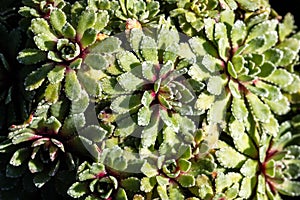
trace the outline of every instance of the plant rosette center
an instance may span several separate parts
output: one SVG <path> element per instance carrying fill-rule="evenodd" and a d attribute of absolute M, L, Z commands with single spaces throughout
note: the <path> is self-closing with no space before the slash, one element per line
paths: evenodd
<path fill-rule="evenodd" d="M 114 191 L 116 191 L 118 187 L 118 183 L 116 178 L 111 176 L 107 176 L 99 179 L 95 179 L 95 180 L 91 182 L 90 186 L 91 192 L 96 192 L 99 196 L 99 197 L 103 199 L 107 199 L 112 195 Z"/>
<path fill-rule="evenodd" d="M 71 42 L 67 39 L 59 39 L 57 44 L 57 48 L 60 53 L 62 58 L 67 61 L 73 60 L 75 58 L 80 55 L 80 48 L 78 44 L 76 43 Z"/>
<path fill-rule="evenodd" d="M 78 44 L 75 42 L 73 42 L 68 39 L 58 39 L 56 46 L 57 52 L 51 51 L 49 51 L 48 56 L 49 59 L 56 62 L 64 62 L 71 63 L 67 65 L 70 65 L 72 68 L 72 61 L 73 61 L 80 56 L 81 52 L 79 44 Z"/>
<path fill-rule="evenodd" d="M 169 61 L 164 64 L 154 64 L 151 62 L 144 62 L 130 71 L 120 75 L 115 79 L 124 90 L 124 94 L 113 97 L 110 105 L 111 113 L 109 116 L 114 115 L 115 121 L 118 127 L 117 134 L 124 134 L 120 132 L 124 130 L 123 127 L 127 126 L 137 127 L 129 130 L 133 131 L 141 127 L 145 129 L 143 132 L 150 131 L 151 127 L 157 129 L 158 132 L 163 127 L 162 123 L 173 128 L 176 133 L 181 129 L 180 124 L 183 120 L 180 118 L 185 118 L 190 124 L 190 129 L 196 126 L 190 117 L 200 114 L 194 108 L 196 97 L 192 87 L 187 79 L 182 75 L 188 71 L 185 69 L 176 69 L 175 64 Z M 100 112 L 99 118 L 105 121 L 106 111 Z M 128 128 L 125 134 L 130 134 Z"/>
<path fill-rule="evenodd" d="M 150 95 L 149 102 L 144 102 L 144 106 L 152 106 L 157 104 L 163 109 L 173 112 L 180 111 L 180 107 L 191 102 L 195 99 L 195 97 L 192 90 L 188 87 L 187 82 L 184 77 L 181 76 L 180 72 L 174 71 L 174 67 L 173 63 L 169 62 L 163 65 L 155 65 L 145 66 L 150 64 L 144 62 L 142 68 L 148 68 L 148 70 L 154 69 L 154 72 L 152 78 L 153 81 L 149 80 L 145 80 L 144 84 L 142 87 L 143 99 L 146 95 Z M 144 94 L 147 92 L 149 94 Z"/>
<path fill-rule="evenodd" d="M 173 159 L 171 160 L 167 160 L 164 164 L 162 168 L 163 173 L 168 177 L 173 179 L 174 178 L 178 177 L 180 173 L 180 169 L 178 165 L 177 167 L 177 162 Z"/>

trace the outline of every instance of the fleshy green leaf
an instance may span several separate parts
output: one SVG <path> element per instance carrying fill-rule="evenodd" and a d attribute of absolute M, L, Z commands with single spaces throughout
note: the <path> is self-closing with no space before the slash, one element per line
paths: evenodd
<path fill-rule="evenodd" d="M 123 188 L 119 188 L 116 195 L 116 199 L 119 200 L 128 200 L 125 190 Z"/>
<path fill-rule="evenodd" d="M 250 0 L 252 1 L 244 0 L 236 0 L 236 1 L 242 9 L 244 9 L 250 11 L 254 11 L 258 9 L 261 5 L 261 2 L 260 1 L 256 1 Z"/>
<path fill-rule="evenodd" d="M 91 70 L 85 71 L 78 71 L 77 75 L 78 79 L 82 85 L 85 91 L 90 95 L 94 96 L 98 96 L 100 93 L 100 85 L 98 80 L 103 76 L 103 73 L 99 70 L 89 69 Z"/>
<path fill-rule="evenodd" d="M 152 110 L 147 107 L 146 108 L 145 106 L 141 108 L 138 113 L 138 125 L 143 126 L 147 126 L 149 123 L 151 118 L 152 112 Z"/>
<path fill-rule="evenodd" d="M 160 186 L 165 187 L 169 184 L 169 178 L 160 176 L 156 176 L 156 178 L 157 182 Z"/>
<path fill-rule="evenodd" d="M 223 94 L 221 98 L 216 100 L 212 105 L 209 111 L 208 116 L 210 122 L 214 123 L 218 123 L 222 124 L 225 123 L 225 118 L 229 102 L 230 96 L 231 95 L 225 94 L 224 96 Z"/>
<path fill-rule="evenodd" d="M 97 33 L 97 31 L 95 29 L 91 28 L 86 30 L 85 31 L 80 41 L 83 48 L 85 48 L 92 44 L 96 41 Z"/>
<path fill-rule="evenodd" d="M 294 196 L 299 196 L 300 194 L 300 183 L 298 182 L 289 180 L 285 180 L 284 183 L 278 186 L 277 185 L 277 190 L 278 188 L 279 192 L 285 195 Z"/>
<path fill-rule="evenodd" d="M 67 194 L 74 198 L 78 198 L 81 197 L 86 194 L 86 191 L 88 191 L 88 187 L 86 183 L 82 182 L 76 182 L 68 189 L 67 193 L 69 193 Z"/>
<path fill-rule="evenodd" d="M 107 11 L 105 10 L 101 10 L 101 12 L 97 13 L 97 19 L 95 23 L 94 27 L 97 31 L 98 32 L 102 30 L 106 27 L 109 21 L 109 15 Z"/>
<path fill-rule="evenodd" d="M 136 123 L 134 123 L 132 118 L 130 117 L 126 117 L 126 118 L 119 121 L 118 122 L 118 126 L 116 130 L 115 131 L 114 135 L 116 136 L 120 136 L 124 137 L 128 136 L 134 132 L 137 128 L 138 127 Z"/>
<path fill-rule="evenodd" d="M 46 52 L 36 49 L 25 49 L 18 53 L 18 55 L 17 58 L 19 62 L 26 65 L 35 64 L 43 61 L 46 60 L 47 56 Z"/>
<path fill-rule="evenodd" d="M 127 91 L 134 91 L 136 90 L 143 85 L 144 81 L 141 79 L 135 76 L 133 73 L 128 72 L 121 75 L 117 78 L 118 82 L 122 87 L 123 88 Z"/>
<path fill-rule="evenodd" d="M 91 125 L 84 129 L 85 130 L 80 131 L 80 135 L 90 140 L 91 141 L 96 143 L 97 142 L 102 142 L 106 135 L 107 131 L 102 128 L 99 126 Z"/>
<path fill-rule="evenodd" d="M 14 166 L 20 166 L 25 160 L 29 158 L 30 154 L 30 150 L 27 148 L 22 148 L 20 149 L 15 152 L 14 153 L 9 163 Z"/>
<path fill-rule="evenodd" d="M 33 159 L 28 162 L 28 167 L 31 173 L 33 173 L 42 172 L 44 168 L 43 163 L 38 159 Z"/>
<path fill-rule="evenodd" d="M 286 114 L 290 109 L 290 104 L 287 97 L 283 96 L 282 97 L 282 98 L 278 100 L 274 101 L 272 101 L 265 99 L 264 100 L 268 105 L 272 111 L 276 114 L 281 115 Z"/>
<path fill-rule="evenodd" d="M 262 123 L 262 127 L 264 131 L 265 130 L 267 134 L 274 136 L 275 138 L 279 131 L 279 125 L 277 119 L 273 116 L 271 117 L 270 118 L 270 119 L 268 123 Z"/>
<path fill-rule="evenodd" d="M 284 17 L 283 23 L 280 23 L 279 26 L 279 35 L 280 41 L 283 41 L 294 29 L 294 18 L 292 14 L 291 13 L 287 13 Z"/>
<path fill-rule="evenodd" d="M 62 132 L 63 134 L 68 136 L 73 135 L 78 131 L 76 130 L 82 128 L 85 124 L 85 118 L 83 113 L 79 113 L 81 114 L 75 114 L 68 116 L 65 120 L 62 128 Z"/>
<path fill-rule="evenodd" d="M 253 189 L 253 188 L 255 184 L 255 178 L 246 177 L 244 178 L 243 179 L 241 185 L 240 191 L 239 192 L 239 196 L 243 198 L 247 199 L 251 196 Z"/>
<path fill-rule="evenodd" d="M 227 51 L 230 47 L 229 42 L 227 36 L 227 29 L 225 25 L 226 24 L 220 23 L 216 23 L 215 26 L 215 30 L 214 35 L 216 42 L 217 40 L 219 54 L 220 56 L 223 60 L 227 60 Z"/>
<path fill-rule="evenodd" d="M 56 41 L 52 39 L 48 36 L 44 34 L 39 34 L 35 36 L 33 37 L 35 38 L 33 38 L 36 45 L 40 50 L 45 51 L 54 50 L 56 43 Z"/>
<path fill-rule="evenodd" d="M 120 48 L 121 42 L 118 38 L 114 37 L 109 37 L 97 42 L 89 47 L 90 53 L 94 53 L 98 54 L 105 53 L 111 53 L 115 52 Z"/>
<path fill-rule="evenodd" d="M 240 166 L 242 162 L 246 159 L 245 156 L 244 156 L 236 151 L 232 148 L 228 146 L 228 147 L 221 148 L 221 149 L 216 152 L 217 159 L 220 163 L 223 166 L 229 168 L 234 168 Z M 233 158 L 235 159 L 232 159 Z"/>
<path fill-rule="evenodd" d="M 28 90 L 32 90 L 36 89 L 41 86 L 45 79 L 48 73 L 52 68 L 54 66 L 50 65 L 43 65 L 42 67 L 35 71 L 34 71 L 26 77 L 24 85 L 25 85 L 27 91 Z"/>
<path fill-rule="evenodd" d="M 80 96 L 80 98 L 76 101 L 72 101 L 72 102 L 70 110 L 70 114 L 76 114 L 83 113 L 85 111 L 89 104 L 89 97 L 87 93 L 85 92 L 87 91 L 82 90 Z"/>
<path fill-rule="evenodd" d="M 92 10 L 86 10 L 82 12 L 79 18 L 78 24 L 77 27 L 77 33 L 79 37 L 80 38 L 81 38 L 86 30 L 94 26 L 94 25 L 96 21 L 96 13 Z"/>
<path fill-rule="evenodd" d="M 233 141 L 237 150 L 240 152 L 253 158 L 256 158 L 258 153 L 255 145 L 249 136 L 246 134 L 244 129 L 245 129 L 243 122 L 242 122 L 235 120 L 234 121 L 230 123 L 229 127 L 230 133 L 233 139 Z"/>
<path fill-rule="evenodd" d="M 243 165 L 240 171 L 241 171 L 242 174 L 247 177 L 251 177 L 255 176 L 259 168 L 258 167 L 258 162 L 254 160 L 250 159 L 248 159 Z"/>
<path fill-rule="evenodd" d="M 62 29 L 66 22 L 67 18 L 65 14 L 62 10 L 59 9 L 55 9 L 51 11 L 50 18 L 50 22 L 52 26 L 56 31 L 61 32 L 62 32 Z"/>
<path fill-rule="evenodd" d="M 215 181 L 216 188 L 216 192 L 220 193 L 225 190 L 228 188 L 234 188 L 236 183 L 238 183 L 242 177 L 239 173 L 230 172 L 226 174 L 219 172 L 217 177 Z M 229 191 L 230 193 L 230 190 Z"/>
<path fill-rule="evenodd" d="M 280 60 L 281 60 L 283 56 L 283 52 L 281 50 L 277 49 L 268 49 L 270 50 L 266 50 L 264 53 L 265 60 L 270 62 L 274 64 L 275 65 L 277 65 Z"/>
<path fill-rule="evenodd" d="M 72 25 L 67 22 L 62 28 L 62 33 L 65 38 L 69 38 L 71 39 L 75 38 L 76 34 L 76 30 L 74 29 Z"/>
<path fill-rule="evenodd" d="M 51 38 L 51 39 L 55 40 L 56 38 L 56 36 L 51 32 L 48 22 L 47 23 L 46 19 L 40 18 L 36 18 L 31 21 L 31 25 L 30 28 L 35 34 L 36 35 L 41 34 L 45 34 Z"/>
<path fill-rule="evenodd" d="M 156 183 L 156 181 L 155 177 L 150 178 L 146 177 L 145 177 L 141 179 L 141 185 L 140 189 L 145 192 L 148 192 L 152 191 Z"/>
<path fill-rule="evenodd" d="M 49 102 L 54 103 L 59 99 L 60 90 L 61 86 L 60 83 L 55 83 L 57 84 L 49 84 L 46 89 L 45 92 L 45 100 Z"/>
<path fill-rule="evenodd" d="M 96 70 L 102 70 L 106 68 L 107 66 L 108 68 L 108 64 L 106 60 L 102 55 L 98 54 L 88 54 L 85 59 L 84 62 L 86 64 L 90 67 Z"/>
<path fill-rule="evenodd" d="M 272 74 L 275 70 L 275 66 L 270 62 L 265 62 L 264 64 L 260 66 L 260 68 L 261 72 L 258 75 L 258 76 L 263 78 L 267 77 Z"/>
<path fill-rule="evenodd" d="M 224 87 L 224 80 L 219 76 L 211 76 L 213 77 L 209 78 L 207 85 L 207 90 L 212 94 L 216 95 L 220 95 Z"/>
<path fill-rule="evenodd" d="M 234 46 L 235 47 L 239 45 L 243 42 L 245 38 L 247 33 L 246 28 L 246 26 L 243 21 L 239 20 L 237 20 L 234 24 L 232 29 L 231 32 L 231 39 Z"/>
<path fill-rule="evenodd" d="M 236 79 L 237 79 L 237 72 L 236 72 L 234 67 L 232 63 L 229 61 L 228 60 L 227 68 L 228 72 L 230 75 L 232 77 Z"/>
<path fill-rule="evenodd" d="M 134 192 L 138 192 L 140 189 L 141 183 L 140 185 L 140 180 L 138 178 L 134 177 L 130 177 L 121 181 L 121 184 L 123 188 Z"/>
<path fill-rule="evenodd" d="M 141 139 L 142 137 L 142 146 L 147 147 L 148 147 L 155 144 L 156 138 L 157 138 L 157 134 L 159 130 L 159 122 L 158 118 L 152 117 L 148 126 L 146 126 L 142 132 Z"/>
<path fill-rule="evenodd" d="M 265 98 L 267 98 L 269 100 L 274 101 L 278 100 L 282 98 L 282 94 L 279 88 L 278 87 L 271 84 L 266 83 L 262 81 L 257 81 L 255 84 L 256 87 L 261 88 L 265 88 L 263 89 L 267 90 L 268 94 Z"/>
<path fill-rule="evenodd" d="M 189 170 L 191 167 L 191 162 L 190 162 L 185 159 L 179 159 L 178 161 L 178 165 L 181 171 L 185 172 L 189 171 Z"/>
<path fill-rule="evenodd" d="M 77 73 L 73 70 L 66 72 L 65 85 L 65 92 L 67 97 L 71 100 L 77 100 L 79 97 L 81 93 L 81 86 L 77 78 L 76 74 Z"/>
<path fill-rule="evenodd" d="M 243 52 L 243 54 L 247 54 L 251 53 L 256 52 L 262 47 L 264 46 L 265 42 L 265 36 L 259 36 L 253 39 L 248 43 L 246 44 L 244 49 L 242 50 Z"/>
<path fill-rule="evenodd" d="M 207 94 L 205 93 L 201 93 L 198 97 L 198 98 L 195 104 L 195 108 L 201 110 L 206 110 L 210 108 L 213 103 L 215 99 L 214 95 Z"/>
<path fill-rule="evenodd" d="M 217 61 L 218 63 L 217 59 L 209 55 L 205 55 L 202 59 L 201 64 L 203 66 L 209 71 L 213 73 L 214 72 L 216 71 L 218 66 L 217 65 Z"/>
<path fill-rule="evenodd" d="M 132 29 L 130 33 L 130 36 L 129 41 L 130 39 L 130 44 L 132 48 L 135 52 L 136 54 L 140 55 L 139 52 L 140 48 L 140 44 L 142 39 L 144 35 L 141 29 Z"/>
<path fill-rule="evenodd" d="M 181 186 L 189 188 L 187 187 L 191 187 L 195 185 L 195 180 L 193 176 L 191 175 L 185 174 L 181 174 L 183 175 L 180 175 L 177 179 Z"/>
<path fill-rule="evenodd" d="M 168 200 L 169 199 L 168 196 L 167 192 L 166 187 L 161 186 L 157 186 L 157 191 L 161 199 L 162 200 Z"/>
<path fill-rule="evenodd" d="M 12 142 L 13 144 L 17 144 L 28 141 L 37 139 L 41 137 L 43 137 L 38 135 L 37 135 L 33 133 L 25 132 L 26 133 L 22 133 L 14 137 L 13 136 Z"/>
<path fill-rule="evenodd" d="M 261 122 L 268 122 L 270 118 L 271 114 L 271 112 L 268 106 L 263 103 L 257 96 L 251 93 L 249 93 L 246 95 L 246 99 L 248 100 L 250 107 L 252 113 L 255 119 Z"/>
<path fill-rule="evenodd" d="M 63 66 L 58 65 L 50 71 L 47 75 L 48 79 L 50 83 L 55 84 L 62 81 L 64 77 L 65 71 L 66 68 Z"/>
<path fill-rule="evenodd" d="M 283 88 L 282 89 L 287 92 L 291 93 L 295 93 L 299 91 L 300 91 L 300 78 L 299 76 L 295 74 L 291 74 L 293 78 L 293 79 L 292 83 L 287 86 Z"/>
<path fill-rule="evenodd" d="M 272 74 L 265 78 L 268 81 L 275 84 L 280 87 L 286 87 L 290 84 L 292 83 L 293 79 L 292 75 L 286 70 L 284 69 L 276 69 Z"/>
<path fill-rule="evenodd" d="M 118 114 L 122 114 L 128 112 L 132 109 L 139 105 L 140 105 L 140 101 L 138 97 L 139 96 L 133 95 L 122 95 L 113 100 L 110 107 L 111 107 L 112 111 L 118 113 Z"/>
<path fill-rule="evenodd" d="M 156 72 L 154 64 L 151 62 L 143 62 L 142 65 L 142 74 L 144 78 L 150 81 L 154 81 L 159 77 L 156 77 Z"/>
<path fill-rule="evenodd" d="M 121 68 L 126 72 L 130 71 L 131 70 L 140 63 L 136 56 L 132 53 L 127 51 L 122 51 L 116 55 L 118 64 L 119 64 L 120 68 Z"/>
<path fill-rule="evenodd" d="M 146 36 L 144 36 L 141 42 L 140 50 L 142 55 L 145 60 L 153 62 L 155 65 L 158 62 L 158 58 L 157 45 L 154 39 L 150 37 Z"/>
<path fill-rule="evenodd" d="M 141 170 L 147 177 L 152 177 L 158 174 L 158 172 L 157 168 L 147 162 L 145 162 L 142 167 Z"/>

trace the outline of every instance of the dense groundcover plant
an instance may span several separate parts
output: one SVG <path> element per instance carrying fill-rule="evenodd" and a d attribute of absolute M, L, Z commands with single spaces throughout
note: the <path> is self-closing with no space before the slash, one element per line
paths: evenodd
<path fill-rule="evenodd" d="M 280 16 L 266 0 L 56 0 L 9 0 L 1 3 L 0 18 L 0 200 L 28 199 L 139 200 L 161 199 L 166 200 L 226 200 L 235 199 L 264 200 L 297 199 L 300 195 L 300 75 L 299 64 L 300 36 L 292 13 Z"/>

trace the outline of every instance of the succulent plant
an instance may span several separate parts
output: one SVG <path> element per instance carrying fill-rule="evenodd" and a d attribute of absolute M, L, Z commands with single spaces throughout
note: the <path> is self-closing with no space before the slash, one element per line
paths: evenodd
<path fill-rule="evenodd" d="M 253 1 L 241 0 L 196 0 L 187 0 L 171 1 L 165 0 L 169 3 L 174 4 L 176 3 L 176 7 L 169 11 L 172 18 L 174 18 L 175 22 L 180 28 L 184 33 L 190 36 L 194 36 L 202 30 L 206 24 L 205 19 L 209 18 L 218 19 L 220 13 L 224 10 L 234 10 L 238 15 L 239 9 L 248 15 L 252 12 L 257 11 L 270 10 L 269 7 L 268 1 L 264 0 Z"/>
<path fill-rule="evenodd" d="M 25 65 L 30 65 L 39 63 L 44 64 L 29 75 L 25 81 L 26 90 L 34 90 L 42 86 L 46 87 L 44 94 L 45 99 L 50 102 L 56 102 L 59 98 L 61 89 L 64 88 L 64 92 L 70 101 L 78 100 L 80 96 L 81 90 L 86 90 L 92 96 L 98 95 L 97 79 L 101 76 L 101 72 L 97 71 L 106 65 L 104 58 L 100 54 L 113 49 L 101 49 L 101 45 L 106 45 L 99 42 L 105 38 L 100 32 L 105 27 L 108 22 L 108 13 L 105 11 L 97 12 L 88 8 L 86 9 L 78 2 L 72 5 L 70 13 L 66 13 L 62 10 L 58 8 L 52 8 L 48 18 L 36 18 L 32 19 L 30 29 L 35 34 L 33 38 L 37 48 L 25 49 L 19 53 L 18 60 Z M 115 47 L 113 43 L 111 48 Z"/>
<path fill-rule="evenodd" d="M 159 14 L 160 9 L 160 5 L 158 1 L 152 0 L 154 1 L 134 0 L 119 0 L 107 1 L 91 0 L 87 2 L 90 7 L 102 10 L 106 10 L 111 14 L 111 19 L 108 26 L 108 30 L 114 34 L 119 33 L 127 29 L 131 29 L 132 25 L 136 28 L 140 26 L 143 27 L 154 27 L 158 25 L 163 15 Z"/>
<path fill-rule="evenodd" d="M 253 199 L 281 199 L 286 195 L 291 196 L 295 196 L 299 195 L 299 189 L 300 184 L 297 179 L 299 178 L 299 158 L 298 151 L 299 147 L 297 142 L 299 137 L 298 132 L 290 132 L 292 127 L 298 130 L 299 117 L 295 117 L 292 121 L 287 121 L 281 124 L 280 129 L 276 136 L 270 136 L 266 133 L 260 133 L 254 126 L 249 130 L 243 131 L 242 124 L 236 120 L 232 126 L 241 126 L 241 131 L 237 132 L 233 127 L 229 134 L 231 139 L 235 145 L 234 148 L 227 142 L 219 141 L 215 153 L 216 159 L 224 168 L 216 169 L 215 190 L 217 194 L 221 192 L 224 197 L 230 198 Z M 235 157 L 234 162 L 230 157 Z M 232 176 L 236 179 L 232 182 Z"/>
<path fill-rule="evenodd" d="M 199 118 L 200 114 L 194 107 L 196 96 L 194 92 L 200 89 L 203 85 L 189 80 L 188 70 L 193 63 L 193 57 L 188 52 L 184 52 L 187 48 L 187 43 L 179 43 L 179 35 L 176 30 L 170 29 L 163 25 L 157 32 L 157 38 L 154 39 L 144 34 L 142 30 L 136 28 L 131 30 L 129 38 L 129 44 L 133 51 L 131 52 L 126 50 L 117 52 L 115 61 L 111 64 L 104 71 L 107 75 L 100 80 L 102 87 L 102 94 L 98 100 L 100 112 L 99 117 L 103 124 L 112 124 L 115 128 L 113 135 L 119 137 L 126 137 L 132 135 L 141 139 L 142 146 L 146 148 L 155 145 L 160 132 L 167 126 L 171 127 L 176 133 L 182 132 L 182 137 L 193 138 L 193 132 L 198 126 L 197 122 L 194 118 Z M 166 39 L 165 35 L 173 35 Z"/>
<path fill-rule="evenodd" d="M 177 144 L 178 145 L 174 145 L 166 143 L 166 144 L 161 145 L 160 150 L 161 154 L 146 161 L 142 166 L 141 171 L 147 176 L 141 179 L 141 190 L 147 193 L 152 196 L 152 199 L 156 197 L 156 191 L 159 198 L 166 199 L 173 196 L 173 199 L 177 194 L 178 198 L 183 197 L 185 188 L 193 187 L 195 184 L 195 179 L 193 175 L 189 174 L 190 169 L 192 164 L 189 160 L 192 156 L 190 146 Z"/>
<path fill-rule="evenodd" d="M 140 181 L 137 177 L 125 175 L 120 180 L 120 174 L 115 170 L 105 166 L 101 163 L 92 163 L 84 162 L 78 167 L 77 174 L 77 182 L 73 183 L 68 190 L 68 194 L 73 198 L 94 199 L 127 199 L 133 196 L 137 192 L 139 191 Z M 120 163 L 119 159 L 115 157 L 116 159 L 111 161 Z"/>
<path fill-rule="evenodd" d="M 220 123 L 227 121 L 229 113 L 226 111 L 230 108 L 233 116 L 239 121 L 243 121 L 247 120 L 247 116 L 251 114 L 255 121 L 259 122 L 264 127 L 270 126 L 274 127 L 278 126 L 273 114 L 278 115 L 286 114 L 290 109 L 290 103 L 284 93 L 296 93 L 299 89 L 299 76 L 288 69 L 293 67 L 299 51 L 299 42 L 297 35 L 291 36 L 293 30 L 293 20 L 288 14 L 282 24 L 275 19 L 267 20 L 263 20 L 264 15 L 248 19 L 244 22 L 240 20 L 235 20 L 233 11 L 225 11 L 221 13 L 221 21 L 217 22 L 212 19 L 206 19 L 205 33 L 205 37 L 193 37 L 189 42 L 192 50 L 197 56 L 197 64 L 190 69 L 189 73 L 193 79 L 206 83 L 206 90 L 200 94 L 196 103 L 196 108 L 203 110 L 208 110 L 208 120 L 214 123 Z"/>
<path fill-rule="evenodd" d="M 20 7 L 19 12 L 22 16 L 30 18 L 48 18 L 52 10 L 56 8 L 62 9 L 66 4 L 68 2 L 66 2 L 62 0 L 44 0 L 40 1 L 36 0 L 25 0 L 22 2 L 24 6 Z"/>
<path fill-rule="evenodd" d="M 12 149 L 14 152 L 6 168 L 6 175 L 9 177 L 20 177 L 27 167 L 31 173 L 35 174 L 33 180 L 36 187 L 42 187 L 45 183 L 49 181 L 51 177 L 55 176 L 60 167 L 67 167 L 71 170 L 75 168 L 75 163 L 72 154 L 65 149 L 66 139 L 59 133 L 62 126 L 61 122 L 56 118 L 52 116 L 47 118 L 46 112 L 41 110 L 50 107 L 46 105 L 40 105 L 40 108 L 34 114 L 30 115 L 30 118 L 21 125 L 12 125 L 8 136 L 8 140 L 4 141 L 1 145 L 1 151 L 8 154 Z"/>
<path fill-rule="evenodd" d="M 295 199 L 300 196 L 300 149 L 299 144 L 300 118 L 299 114 L 300 84 L 299 58 L 300 36 L 291 14 L 280 17 L 267 0 L 160 0 L 24 0 L 20 2 L 14 0 L 1 2 L 0 19 L 0 122 L 0 199 L 18 200 L 37 199 L 49 200 L 56 199 L 112 200 L 117 199 L 208 200 L 243 199 L 264 200 Z"/>

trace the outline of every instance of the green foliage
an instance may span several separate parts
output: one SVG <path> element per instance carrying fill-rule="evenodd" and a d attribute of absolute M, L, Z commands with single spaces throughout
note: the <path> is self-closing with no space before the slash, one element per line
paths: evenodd
<path fill-rule="evenodd" d="M 282 17 L 273 10 L 267 0 L 148 0 L 81 0 L 77 1 L 57 0 L 25 0 L 1 2 L 0 21 L 0 199 L 35 199 L 136 200 L 151 199 L 174 200 L 271 199 L 285 199 L 289 196 L 297 198 L 300 194 L 300 148 L 299 144 L 300 118 L 299 114 L 300 84 L 299 58 L 300 38 L 293 16 L 289 13 Z"/>
<path fill-rule="evenodd" d="M 276 20 L 265 20 L 250 26 L 246 23 L 239 20 L 233 21 L 229 24 L 221 18 L 221 22 L 210 24 L 206 24 L 204 30 L 209 42 L 200 36 L 192 38 L 189 42 L 192 50 L 197 56 L 197 61 L 195 67 L 190 69 L 189 74 L 196 80 L 206 82 L 207 95 L 200 94 L 198 102 L 207 101 L 209 96 L 211 107 L 199 105 L 199 109 L 208 110 L 209 120 L 216 122 L 214 112 L 219 112 L 221 108 L 213 109 L 221 99 L 227 107 L 222 108 L 226 111 L 230 106 L 233 116 L 239 121 L 243 121 L 247 120 L 247 115 L 251 114 L 255 121 L 260 123 L 261 125 L 268 124 L 273 113 L 277 115 L 285 115 L 290 109 L 290 104 L 284 93 L 293 93 L 299 90 L 299 86 L 293 85 L 300 77 L 287 70 L 289 64 L 285 65 L 282 61 L 285 57 L 274 59 L 277 53 L 284 55 L 281 46 L 286 46 L 292 38 L 286 38 L 281 42 L 278 37 L 279 33 L 276 31 L 281 24 Z M 294 50 L 299 51 L 299 41 L 293 40 L 295 44 Z M 293 63 L 293 57 L 289 57 L 288 63 Z M 226 117 L 225 114 L 221 121 L 227 121 Z M 228 94 L 231 96 L 231 100 L 226 100 Z M 232 46 L 229 45 L 229 41 L 232 41 Z M 291 86 L 287 90 L 287 85 Z"/>

